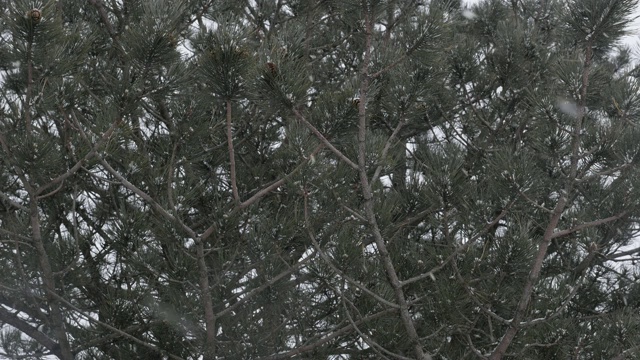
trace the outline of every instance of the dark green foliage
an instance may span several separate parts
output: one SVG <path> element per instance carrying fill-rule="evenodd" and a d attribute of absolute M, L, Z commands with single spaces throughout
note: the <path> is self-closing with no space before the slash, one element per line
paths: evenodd
<path fill-rule="evenodd" d="M 457 1 L 163 1 L 60 1 L 54 2 L 0 1 L 0 232 L 0 357 L 107 359 L 348 359 L 417 358 L 420 348 L 430 359 L 590 359 L 637 358 L 640 349 L 637 226 L 640 211 L 639 82 L 632 51 L 619 44 L 637 3 L 631 0 L 539 1 L 483 1 L 469 9 Z M 499 345 L 513 329 L 517 330 L 503 352 Z M 29 14 L 36 7 L 42 14 L 38 22 Z"/>

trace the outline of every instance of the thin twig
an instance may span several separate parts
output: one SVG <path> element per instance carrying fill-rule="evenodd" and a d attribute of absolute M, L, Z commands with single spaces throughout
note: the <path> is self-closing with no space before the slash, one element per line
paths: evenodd
<path fill-rule="evenodd" d="M 324 137 L 321 132 L 311 124 L 298 110 L 294 108 L 293 111 L 297 119 L 307 126 L 316 137 L 328 148 L 337 156 L 351 167 L 357 170 L 359 166 L 351 160 L 334 146 L 333 146 L 329 140 Z"/>
<path fill-rule="evenodd" d="M 235 155 L 233 142 L 232 123 L 232 113 L 231 100 L 226 100 L 226 131 L 228 148 L 230 163 L 230 173 L 232 192 L 234 200 L 238 203 L 240 202 L 240 197 L 238 191 L 236 169 Z"/>
<path fill-rule="evenodd" d="M 400 121 L 387 140 L 384 147 L 379 159 L 380 164 L 377 167 L 370 181 L 371 184 L 374 184 L 380 173 L 382 169 L 383 165 L 382 163 L 386 157 L 392 143 L 396 138 L 402 127 L 404 126 L 405 122 L 404 120 Z"/>
<path fill-rule="evenodd" d="M 592 221 L 583 223 L 575 226 L 569 229 L 554 232 L 550 238 L 553 239 L 565 236 L 578 231 L 600 225 L 608 223 L 619 219 L 623 217 L 628 214 L 628 211 L 624 211 L 619 214 L 606 218 Z"/>
<path fill-rule="evenodd" d="M 435 279 L 435 273 L 443 268 L 451 261 L 477 241 L 482 235 L 486 233 L 497 224 L 505 216 L 506 216 L 510 208 L 514 205 L 517 200 L 517 198 L 509 203 L 502 211 L 499 215 L 490 222 L 464 244 L 455 249 L 446 259 L 426 273 L 402 281 L 403 286 L 422 280 L 428 277 L 434 279 Z"/>

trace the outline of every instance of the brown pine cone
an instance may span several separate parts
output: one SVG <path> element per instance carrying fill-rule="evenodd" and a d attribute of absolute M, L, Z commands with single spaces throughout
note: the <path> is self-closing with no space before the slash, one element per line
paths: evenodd
<path fill-rule="evenodd" d="M 31 20 L 31 22 L 35 25 L 39 23 L 42 15 L 39 9 L 35 8 L 33 8 L 26 13 L 26 17 Z"/>
<path fill-rule="evenodd" d="M 278 71 L 277 65 L 271 62 L 267 62 L 265 65 L 267 69 L 273 76 L 277 75 Z"/>

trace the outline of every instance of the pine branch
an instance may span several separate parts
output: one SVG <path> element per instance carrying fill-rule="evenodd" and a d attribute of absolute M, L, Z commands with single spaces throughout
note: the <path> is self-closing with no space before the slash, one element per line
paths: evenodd
<path fill-rule="evenodd" d="M 215 314 L 216 317 L 221 317 L 231 312 L 244 303 L 245 303 L 277 282 L 285 277 L 290 275 L 311 261 L 315 257 L 315 253 L 311 253 L 304 259 L 298 262 L 284 271 L 275 276 L 271 278 L 266 282 L 248 292 L 242 294 L 236 302 Z"/>
<path fill-rule="evenodd" d="M 236 169 L 235 155 L 233 142 L 232 125 L 232 117 L 231 100 L 226 100 L 226 131 L 228 147 L 230 163 L 230 177 L 233 197 L 236 202 L 240 202 L 240 197 L 238 191 Z"/>
<path fill-rule="evenodd" d="M 409 311 L 402 283 L 399 278 L 378 225 L 374 208 L 371 186 L 368 180 L 366 165 L 366 157 L 367 153 L 366 144 L 367 123 L 366 106 L 370 80 L 369 71 L 369 64 L 371 60 L 371 55 L 373 28 L 373 19 L 370 10 L 365 10 L 365 51 L 361 71 L 361 80 L 359 92 L 360 98 L 358 105 L 358 164 L 357 168 L 359 173 L 362 194 L 364 198 L 364 204 L 365 214 L 374 237 L 377 249 L 382 261 L 388 280 L 394 291 L 396 301 L 399 306 L 400 318 L 418 360 L 432 360 L 431 356 L 424 351 L 420 342 L 414 322 Z"/>
<path fill-rule="evenodd" d="M 272 360 L 289 359 L 301 354 L 309 352 L 319 348 L 323 345 L 339 337 L 348 333 L 353 330 L 353 324 L 349 324 L 338 329 L 331 330 L 317 341 L 298 347 L 292 350 L 264 357 L 257 358 L 254 360 Z M 379 318 L 397 311 L 397 309 L 386 309 L 363 318 L 354 322 L 357 325 L 365 324 Z"/>
<path fill-rule="evenodd" d="M 52 293 L 52 296 L 58 301 L 65 305 L 69 309 L 77 313 L 89 322 L 97 324 L 109 330 L 118 335 L 128 339 L 144 347 L 175 360 L 185 360 L 185 359 L 165 351 L 124 331 L 110 325 L 91 316 L 84 311 L 74 305 L 56 293 Z"/>
<path fill-rule="evenodd" d="M 520 323 L 525 315 L 526 310 L 530 302 L 533 291 L 541 272 L 543 263 L 550 243 L 553 238 L 562 215 L 568 204 L 568 197 L 572 189 L 577 177 L 577 171 L 580 159 L 579 154 L 581 140 L 582 122 L 585 116 L 585 111 L 587 96 L 587 91 L 593 54 L 593 50 L 591 44 L 587 44 L 585 52 L 585 59 L 583 64 L 580 91 L 580 98 L 578 102 L 578 108 L 574 123 L 571 141 L 571 156 L 569 173 L 564 187 L 560 192 L 560 197 L 552 213 L 539 246 L 538 251 L 531 266 L 529 275 L 526 282 L 516 309 L 514 313 L 512 322 L 489 358 L 491 360 L 501 360 L 520 328 Z"/>
<path fill-rule="evenodd" d="M 629 348 L 619 353 L 619 354 L 612 358 L 612 360 L 623 360 L 628 359 L 630 354 L 631 355 L 636 354 L 639 349 L 640 351 L 640 345 L 636 345 L 636 346 L 629 347 Z"/>
<path fill-rule="evenodd" d="M 12 200 L 5 192 L 1 191 L 0 192 L 0 197 L 3 201 L 7 202 L 11 206 L 23 211 L 27 211 L 28 209 L 23 205 L 17 202 Z M 0 135 L 1 137 L 1 133 Z"/>
<path fill-rule="evenodd" d="M 85 163 L 97 155 L 98 151 L 105 145 L 108 143 L 117 127 L 122 123 L 122 118 L 117 118 L 111 125 L 102 135 L 99 141 L 93 145 L 90 151 L 80 160 L 64 173 L 54 178 L 46 184 L 39 187 L 36 191 L 39 200 L 54 194 L 60 189 L 64 181 L 79 171 Z M 57 190 L 44 195 L 39 195 L 54 185 L 59 185 Z M 78 129 L 82 128 L 75 114 L 72 111 L 73 122 Z M 59 105 L 58 110 L 69 120 L 68 116 L 62 107 Z"/>
<path fill-rule="evenodd" d="M 38 261 L 42 275 L 42 281 L 50 311 L 51 325 L 54 334 L 60 349 L 60 360 L 73 360 L 73 356 L 65 328 L 65 321 L 57 299 L 53 294 L 56 294 L 56 284 L 48 253 L 43 241 L 40 214 L 37 198 L 32 194 L 30 194 L 30 210 L 29 214 L 32 236 L 32 243 L 36 250 Z"/>
<path fill-rule="evenodd" d="M 309 128 L 314 135 L 328 148 L 337 156 L 351 167 L 357 170 L 359 166 L 356 164 L 331 144 L 331 142 L 324 137 L 321 132 L 316 129 L 298 110 L 294 108 L 293 111 L 297 119 L 298 119 Z"/>
<path fill-rule="evenodd" d="M 276 189 L 281 186 L 292 176 L 297 173 L 318 153 L 322 146 L 318 146 L 312 151 L 310 155 L 305 158 L 300 164 L 289 173 L 284 176 L 280 179 L 273 183 L 260 190 L 250 198 L 242 202 L 238 205 L 237 209 L 243 209 L 248 207 L 254 204 L 267 195 Z"/>
<path fill-rule="evenodd" d="M 400 306 L 387 300 L 370 290 L 365 286 L 342 271 L 338 268 L 336 266 L 330 258 L 322 249 L 311 229 L 308 206 L 308 194 L 305 189 L 304 195 L 304 205 L 305 227 L 308 235 L 316 250 L 323 260 L 331 269 L 333 271 L 350 284 L 372 297 L 377 301 L 393 309 L 399 309 Z"/>
<path fill-rule="evenodd" d="M 463 245 L 456 248 L 446 259 L 426 273 L 402 281 L 402 285 L 405 286 L 424 279 L 428 277 L 434 279 L 435 279 L 435 273 L 443 268 L 460 254 L 465 251 L 478 240 L 481 236 L 485 234 L 495 227 L 499 222 L 503 218 L 507 215 L 510 209 L 516 202 L 518 198 L 516 198 L 509 203 L 492 221 L 488 223 L 477 233 L 472 237 Z"/>
<path fill-rule="evenodd" d="M 383 352 L 387 355 L 392 356 L 393 359 L 408 360 L 413 360 L 398 354 L 394 353 L 386 349 L 371 337 L 363 332 L 355 322 L 348 308 L 347 309 L 347 304 L 357 312 L 359 313 L 356 306 L 349 300 L 345 297 L 343 293 L 336 288 L 333 290 L 340 295 L 341 301 L 343 305 L 344 312 L 349 322 L 353 327 L 356 332 L 374 351 L 378 355 L 380 359 L 389 359 L 388 357 L 382 354 Z"/>
<path fill-rule="evenodd" d="M 65 356 L 62 351 L 60 344 L 55 341 L 48 336 L 17 316 L 11 313 L 4 308 L 0 306 L 0 323 L 7 324 L 19 330 L 26 335 L 37 341 L 41 345 L 51 352 L 54 355 L 63 360 Z"/>
<path fill-rule="evenodd" d="M 627 215 L 629 212 L 625 210 L 625 211 L 613 216 L 602 219 L 592 221 L 577 225 L 569 229 L 554 232 L 551 236 L 551 239 L 562 237 L 573 233 L 582 230 L 601 225 L 617 220 Z"/>
<path fill-rule="evenodd" d="M 393 141 L 396 140 L 397 135 L 405 124 L 405 120 L 401 120 L 391 134 L 387 140 L 384 147 L 382 152 L 379 158 L 380 163 L 375 170 L 373 175 L 370 181 L 371 185 L 375 183 L 379 176 L 383 166 L 382 163 L 387 155 Z"/>
<path fill-rule="evenodd" d="M 117 32 L 115 31 L 103 4 L 101 0 L 88 0 L 89 4 L 93 5 L 96 9 L 104 26 L 113 40 L 117 41 Z"/>

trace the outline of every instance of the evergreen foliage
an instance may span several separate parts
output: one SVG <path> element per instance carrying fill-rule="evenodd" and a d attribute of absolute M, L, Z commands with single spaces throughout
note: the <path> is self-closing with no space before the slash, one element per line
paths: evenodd
<path fill-rule="evenodd" d="M 483 0 L 469 9 L 457 1 L 376 0 L 138 1 L 0 1 L 0 357 L 39 359 L 352 359 L 640 359 L 640 308 L 638 222 L 640 214 L 640 82 L 631 51 L 619 44 L 638 5 L 636 0 Z"/>

